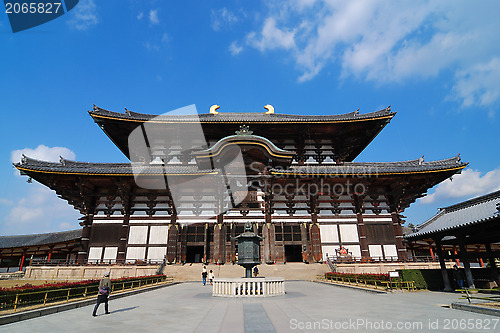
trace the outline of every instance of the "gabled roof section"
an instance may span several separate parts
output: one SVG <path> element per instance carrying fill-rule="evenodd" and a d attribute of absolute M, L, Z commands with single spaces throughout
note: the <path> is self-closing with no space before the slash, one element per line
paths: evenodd
<path fill-rule="evenodd" d="M 128 110 L 124 113 L 120 113 L 107 110 L 94 105 L 93 110 L 88 112 L 94 119 L 99 118 L 111 119 L 135 122 L 140 122 L 151 121 L 161 123 L 190 123 L 194 122 L 209 123 L 307 123 L 349 122 L 373 119 L 392 119 L 396 113 L 391 111 L 390 107 L 377 111 L 365 114 L 361 114 L 357 111 L 338 115 L 302 115 L 282 114 L 276 113 L 268 114 L 264 112 L 248 113 L 233 113 L 231 112 L 227 113 L 221 112 L 217 114 L 205 113 L 207 114 L 185 115 L 156 115 L 139 113 Z"/>
<path fill-rule="evenodd" d="M 420 226 L 418 231 L 407 236 L 408 239 L 417 239 L 436 234 L 448 232 L 465 227 L 497 219 L 500 223 L 500 191 L 496 191 L 480 197 L 475 198 L 450 206 L 439 209 L 438 213 Z"/>
<path fill-rule="evenodd" d="M 275 169 L 271 169 L 271 173 L 277 174 L 298 175 L 337 175 L 341 176 L 354 174 L 359 175 L 384 175 L 403 174 L 424 173 L 450 171 L 456 170 L 457 172 L 466 167 L 468 163 L 462 162 L 459 155 L 454 157 L 442 160 L 426 162 L 421 159 L 397 162 L 345 162 L 340 164 L 328 165 L 306 165 L 302 166 L 294 165 L 285 170 Z"/>
<path fill-rule="evenodd" d="M 82 229 L 68 231 L 49 233 L 40 234 L 24 235 L 4 236 L 0 236 L 0 249 L 23 247 L 33 246 L 48 245 L 78 240 L 82 237 Z"/>
<path fill-rule="evenodd" d="M 84 175 L 107 176 L 134 176 L 133 164 L 129 163 L 94 163 L 73 161 L 61 158 L 60 163 L 43 161 L 30 158 L 23 155 L 21 162 L 13 165 L 21 172 L 28 175 L 32 172 L 39 173 L 62 174 Z M 147 165 L 143 164 L 137 164 L 141 169 L 141 175 L 160 175 L 176 175 L 217 173 L 219 170 L 199 170 L 196 165 L 174 165 L 152 164 Z"/>

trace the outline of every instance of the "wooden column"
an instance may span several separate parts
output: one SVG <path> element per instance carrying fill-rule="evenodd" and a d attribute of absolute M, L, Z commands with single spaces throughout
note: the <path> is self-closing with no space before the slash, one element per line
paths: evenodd
<path fill-rule="evenodd" d="M 308 227 L 306 223 L 300 223 L 301 238 L 302 250 L 302 256 L 303 262 L 307 262 L 311 259 L 309 259 L 310 253 L 310 243 L 309 245 L 307 240 L 308 232 Z"/>
<path fill-rule="evenodd" d="M 444 290 L 447 291 L 451 291 L 453 290 L 450 284 L 449 278 L 445 263 L 442 249 L 440 240 L 435 240 L 436 245 L 436 249 L 438 256 L 440 264 L 441 270 L 444 286 Z"/>
<path fill-rule="evenodd" d="M 81 240 L 82 250 L 78 252 L 77 257 L 77 263 L 80 264 L 85 264 L 87 263 L 89 247 L 90 236 L 92 220 L 93 220 L 93 215 L 89 215 L 87 216 L 86 216 L 83 222 L 84 223 L 82 231 L 82 236 Z"/>
<path fill-rule="evenodd" d="M 185 263 L 187 258 L 187 229 L 188 229 L 187 225 L 180 225 L 179 228 L 179 247 L 180 247 L 178 251 L 179 256 L 178 257 L 178 261 L 182 263 Z"/>
<path fill-rule="evenodd" d="M 465 271 L 466 279 L 468 287 L 469 288 L 475 288 L 469 260 L 467 256 L 467 252 L 463 238 L 459 238 L 460 257 L 463 263 Z"/>
<path fill-rule="evenodd" d="M 128 239 L 129 231 L 130 216 L 129 214 L 125 214 L 123 219 L 121 231 L 119 245 L 118 243 L 117 263 L 125 263 L 126 257 L 126 252 Z"/>
<path fill-rule="evenodd" d="M 221 263 L 223 262 L 223 254 L 222 254 L 224 247 L 225 242 L 225 238 L 223 235 L 222 231 L 222 227 L 223 219 L 222 214 L 217 215 L 217 222 L 214 226 L 213 245 L 214 251 L 212 257 L 213 262 L 216 263 L 218 262 Z"/>
<path fill-rule="evenodd" d="M 178 236 L 179 234 L 178 229 L 179 225 L 175 223 L 175 216 L 172 216 L 171 224 L 170 224 L 168 233 L 167 248 L 167 261 L 171 263 L 176 262 L 177 258 Z"/>
<path fill-rule="evenodd" d="M 498 269 L 496 263 L 496 258 L 492 257 L 491 243 L 486 243 L 485 246 L 487 256 L 490 267 L 491 273 L 491 278 L 498 283 L 499 278 L 499 274 Z"/>
<path fill-rule="evenodd" d="M 370 257 L 368 247 L 365 230 L 365 225 L 363 220 L 363 216 L 361 212 L 356 213 L 358 232 L 360 242 L 361 252 L 361 257 L 364 258 L 368 258 Z"/>
<path fill-rule="evenodd" d="M 402 242 L 403 238 L 403 235 L 401 226 L 398 214 L 395 210 L 391 214 L 395 236 L 396 242 L 396 246 L 398 253 L 398 259 L 402 261 L 406 261 L 407 257 L 406 249 Z"/>

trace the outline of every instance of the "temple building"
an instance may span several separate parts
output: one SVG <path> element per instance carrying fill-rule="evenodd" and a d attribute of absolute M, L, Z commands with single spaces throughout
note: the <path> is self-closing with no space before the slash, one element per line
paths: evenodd
<path fill-rule="evenodd" d="M 214 105 L 207 114 L 157 116 L 133 112 L 117 113 L 94 106 L 89 115 L 119 149 L 130 159 L 131 163 L 95 163 L 71 161 L 61 158 L 59 163 L 40 161 L 25 156 L 15 166 L 20 172 L 50 188 L 82 214 L 82 247 L 77 257 L 80 263 L 118 263 L 155 262 L 183 263 L 187 262 L 234 263 L 237 258 L 236 236 L 243 233 L 245 222 L 252 222 L 255 231 L 261 236 L 261 261 L 266 263 L 281 262 L 317 262 L 329 257 L 347 256 L 354 261 L 387 260 L 406 261 L 407 252 L 403 242 L 401 213 L 418 198 L 424 196 L 427 190 L 465 168 L 467 164 L 458 157 L 428 162 L 422 158 L 403 162 L 372 163 L 352 162 L 396 115 L 389 108 L 366 114 L 356 112 L 329 116 L 277 114 L 272 106 L 266 105 L 267 113 L 222 113 Z"/>

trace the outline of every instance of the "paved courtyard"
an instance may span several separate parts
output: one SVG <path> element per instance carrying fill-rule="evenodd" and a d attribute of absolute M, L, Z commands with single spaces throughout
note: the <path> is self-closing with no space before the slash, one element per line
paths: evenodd
<path fill-rule="evenodd" d="M 251 299 L 212 298 L 210 286 L 203 287 L 200 283 L 185 283 L 115 300 L 110 300 L 110 315 L 104 315 L 103 304 L 99 310 L 99 317 L 91 317 L 92 307 L 88 306 L 55 314 L 11 324 L 0 326 L 0 332 L 142 332 L 307 332 L 441 332 L 496 332 L 500 331 L 497 317 L 482 315 L 450 309 L 443 306 L 458 300 L 458 295 L 435 292 L 427 292 L 376 294 L 334 286 L 310 282 L 286 282 L 287 295 L 278 297 Z"/>

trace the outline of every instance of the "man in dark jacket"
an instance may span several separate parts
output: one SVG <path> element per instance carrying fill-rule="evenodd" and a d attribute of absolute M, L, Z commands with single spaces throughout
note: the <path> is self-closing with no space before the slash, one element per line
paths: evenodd
<path fill-rule="evenodd" d="M 111 287 L 110 272 L 106 272 L 104 275 L 104 278 L 100 280 L 99 287 L 99 291 L 96 305 L 95 306 L 92 314 L 94 317 L 98 315 L 96 313 L 98 308 L 101 303 L 105 303 L 105 314 L 109 314 L 108 306 L 108 302 L 109 296 L 111 292 Z"/>
<path fill-rule="evenodd" d="M 453 270 L 453 275 L 456 282 L 460 289 L 463 289 L 464 287 L 464 279 L 462 273 L 458 268 L 457 265 L 454 265 Z"/>

